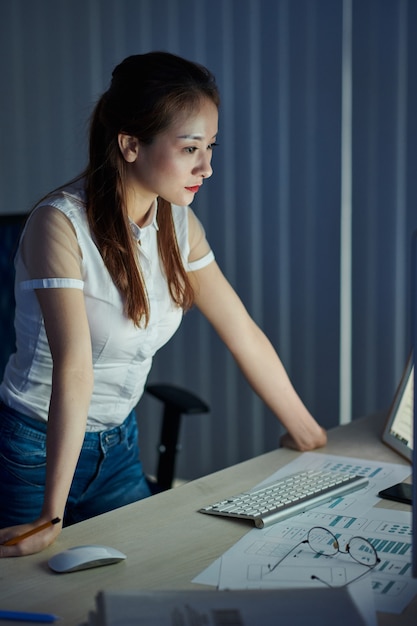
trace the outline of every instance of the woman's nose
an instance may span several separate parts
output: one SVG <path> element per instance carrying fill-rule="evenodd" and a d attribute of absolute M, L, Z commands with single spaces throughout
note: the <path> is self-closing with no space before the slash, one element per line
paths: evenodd
<path fill-rule="evenodd" d="M 202 156 L 201 162 L 197 165 L 199 175 L 200 175 L 204 178 L 208 178 L 213 174 L 213 170 L 211 166 L 211 164 L 212 152 L 204 154 Z"/>

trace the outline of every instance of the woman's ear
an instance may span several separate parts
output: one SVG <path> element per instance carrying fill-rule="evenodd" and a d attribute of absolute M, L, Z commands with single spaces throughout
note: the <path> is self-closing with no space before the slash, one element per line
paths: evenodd
<path fill-rule="evenodd" d="M 120 150 L 125 160 L 129 163 L 133 163 L 136 159 L 138 154 L 139 144 L 138 140 L 136 137 L 122 133 L 118 133 L 118 142 Z"/>

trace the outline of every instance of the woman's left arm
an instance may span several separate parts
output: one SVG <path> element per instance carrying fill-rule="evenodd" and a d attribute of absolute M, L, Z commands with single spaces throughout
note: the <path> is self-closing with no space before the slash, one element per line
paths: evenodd
<path fill-rule="evenodd" d="M 204 268 L 189 274 L 196 294 L 195 301 L 196 305 L 213 326 L 220 337 L 229 349 L 252 388 L 275 414 L 288 432 L 282 439 L 283 445 L 304 451 L 324 446 L 327 441 L 326 432 L 311 415 L 296 392 L 274 348 L 264 333 L 251 318 L 239 297 L 224 276 L 215 261 Z"/>

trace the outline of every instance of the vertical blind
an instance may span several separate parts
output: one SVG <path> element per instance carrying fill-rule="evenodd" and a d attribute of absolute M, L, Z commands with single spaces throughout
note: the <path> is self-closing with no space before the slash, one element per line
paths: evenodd
<path fill-rule="evenodd" d="M 417 3 L 409 0 L 27 0 L 4 0 L 0 3 L 1 89 L 0 213 L 25 212 L 39 196 L 78 173 L 85 166 L 88 117 L 97 98 L 108 85 L 112 68 L 127 55 L 161 48 L 206 64 L 216 75 L 222 98 L 218 152 L 214 156 L 214 175 L 192 205 L 204 225 L 219 264 L 253 316 L 275 345 L 302 399 L 325 428 L 388 407 L 406 359 L 409 346 L 409 246 L 412 232 L 417 226 L 417 130 L 416 125 Z M 210 415 L 187 417 L 184 421 L 178 473 L 185 478 L 193 478 L 276 447 L 282 432 L 276 419 L 250 389 L 232 359 L 205 320 L 195 311 L 189 312 L 175 338 L 156 356 L 150 380 L 176 383 L 201 395 L 211 405 Z M 156 400 L 145 398 L 138 407 L 144 463 L 153 466 L 160 408 Z"/>

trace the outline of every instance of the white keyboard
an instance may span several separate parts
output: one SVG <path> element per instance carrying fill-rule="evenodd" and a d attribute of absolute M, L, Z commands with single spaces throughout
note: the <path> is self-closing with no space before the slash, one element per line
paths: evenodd
<path fill-rule="evenodd" d="M 339 473 L 331 471 L 315 470 L 309 470 L 299 472 L 279 479 L 262 487 L 238 494 L 200 509 L 199 512 L 215 515 L 252 520 L 257 528 L 262 528 L 294 515 L 298 514 L 338 497 L 346 495 L 367 485 L 368 481 L 365 477 L 347 473 Z"/>

